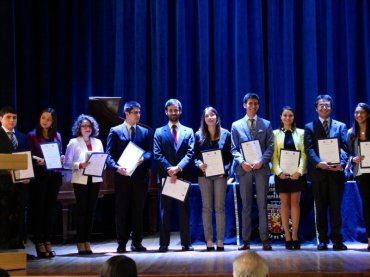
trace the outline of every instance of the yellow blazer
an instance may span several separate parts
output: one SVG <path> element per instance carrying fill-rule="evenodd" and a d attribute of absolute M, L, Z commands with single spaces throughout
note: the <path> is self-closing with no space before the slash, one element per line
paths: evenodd
<path fill-rule="evenodd" d="M 279 175 L 283 171 L 280 167 L 279 162 L 280 149 L 284 149 L 284 144 L 285 134 L 282 130 L 278 129 L 273 131 L 274 141 L 274 151 L 272 157 L 272 170 L 275 175 Z M 304 148 L 304 131 L 305 130 L 296 128 L 292 135 L 294 141 L 295 147 L 295 148 L 301 152 L 300 161 L 298 172 L 302 175 L 304 175 L 307 171 L 306 167 L 307 163 L 307 160 Z"/>

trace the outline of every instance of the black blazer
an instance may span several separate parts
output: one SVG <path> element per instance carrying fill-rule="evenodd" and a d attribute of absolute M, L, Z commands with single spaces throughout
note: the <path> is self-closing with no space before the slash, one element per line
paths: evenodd
<path fill-rule="evenodd" d="M 331 119 L 329 134 L 329 136 L 327 137 L 323 126 L 320 120 L 316 118 L 316 120 L 305 125 L 304 134 L 304 140 L 305 150 L 309 164 L 309 176 L 312 181 L 319 181 L 324 178 L 325 174 L 328 174 L 329 171 L 323 170 L 316 168 L 317 164 L 321 161 L 319 157 L 318 146 L 318 139 L 334 138 L 338 138 L 338 143 L 339 143 L 341 159 L 340 163 L 344 170 L 347 160 L 347 129 L 345 124 L 341 122 Z M 330 171 L 331 174 L 339 174 L 344 176 L 344 172 L 336 172 Z"/>

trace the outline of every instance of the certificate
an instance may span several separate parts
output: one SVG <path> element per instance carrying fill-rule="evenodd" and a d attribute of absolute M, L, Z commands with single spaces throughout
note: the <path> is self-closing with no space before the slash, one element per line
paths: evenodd
<path fill-rule="evenodd" d="M 253 141 L 248 141 L 241 143 L 241 146 L 243 154 L 244 159 L 247 163 L 251 164 L 255 163 L 259 161 L 262 155 L 262 153 L 260 145 L 259 140 L 251 140 Z"/>
<path fill-rule="evenodd" d="M 167 177 L 164 183 L 162 190 L 162 194 L 173 198 L 183 202 L 185 199 L 191 183 L 177 178 L 175 183 L 171 183 L 171 177 Z"/>
<path fill-rule="evenodd" d="M 32 160 L 32 156 L 30 151 L 25 151 L 27 152 L 16 152 L 12 154 L 27 154 L 27 169 L 21 170 L 13 170 L 11 171 L 12 179 L 13 183 L 17 183 L 22 181 L 23 180 L 33 178 L 35 177 L 34 172 Z"/>
<path fill-rule="evenodd" d="M 103 172 L 108 154 L 104 153 L 96 152 L 91 152 L 87 161 L 87 162 L 91 163 L 85 168 L 84 167 L 83 175 L 99 177 L 102 177 Z"/>
<path fill-rule="evenodd" d="M 279 163 L 280 167 L 284 173 L 288 173 L 289 175 L 293 175 L 294 173 L 298 171 L 300 159 L 301 152 L 296 150 L 290 150 L 280 149 L 280 154 Z"/>
<path fill-rule="evenodd" d="M 361 161 L 360 166 L 362 168 L 370 168 L 370 141 L 360 141 L 359 144 L 359 151 L 361 156 L 364 156 L 364 159 Z"/>
<path fill-rule="evenodd" d="M 139 161 L 142 157 L 145 152 L 144 150 L 132 142 L 130 141 L 119 158 L 118 163 L 121 167 L 125 168 L 128 175 L 131 176 L 137 167 Z"/>
<path fill-rule="evenodd" d="M 41 149 L 44 156 L 45 163 L 47 169 L 57 169 L 62 168 L 62 164 L 60 158 L 60 152 L 58 144 L 54 142 L 50 143 L 46 143 L 40 144 Z"/>
<path fill-rule="evenodd" d="M 208 164 L 205 172 L 205 176 L 208 177 L 224 175 L 225 174 L 224 165 L 222 157 L 222 153 L 220 149 L 215 150 L 205 151 L 201 152 L 203 161 L 204 164 Z"/>
<path fill-rule="evenodd" d="M 329 164 L 340 164 L 340 159 L 339 148 L 338 139 L 336 138 L 330 138 L 328 139 L 320 139 L 318 140 L 318 144 L 319 156 L 321 161 L 324 161 Z"/>

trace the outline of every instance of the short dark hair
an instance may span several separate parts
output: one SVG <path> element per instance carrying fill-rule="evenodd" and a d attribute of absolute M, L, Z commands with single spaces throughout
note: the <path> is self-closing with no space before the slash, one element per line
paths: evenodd
<path fill-rule="evenodd" d="M 258 94 L 254 93 L 249 93 L 245 94 L 245 95 L 243 99 L 243 104 L 247 103 L 249 99 L 256 99 L 259 103 L 259 98 Z"/>
<path fill-rule="evenodd" d="M 174 105 L 178 107 L 180 112 L 181 110 L 182 112 L 182 107 L 181 102 L 177 99 L 170 99 L 166 101 L 165 105 L 165 109 L 166 111 L 168 107 L 172 105 Z"/>
<path fill-rule="evenodd" d="M 99 276 L 100 277 L 119 277 L 123 276 L 128 277 L 136 277 L 137 275 L 137 269 L 135 261 L 129 257 L 122 255 L 117 255 L 119 256 L 114 256 L 105 261 L 100 271 Z"/>
<path fill-rule="evenodd" d="M 93 137 L 97 137 L 99 134 L 99 125 L 95 119 L 91 116 L 90 115 L 80 114 L 74 123 L 72 127 L 72 135 L 76 137 L 81 136 L 81 124 L 84 120 L 89 121 L 92 127 L 92 132 L 90 136 Z"/>
<path fill-rule="evenodd" d="M 128 101 L 130 102 L 126 102 L 124 106 L 124 112 L 126 112 L 130 113 L 133 108 L 136 107 L 140 109 L 141 107 L 141 105 L 136 101 Z"/>
<path fill-rule="evenodd" d="M 319 101 L 321 100 L 325 100 L 330 102 L 331 107 L 333 107 L 333 102 L 334 102 L 331 96 L 327 94 L 321 94 L 317 96 L 315 100 L 315 108 L 317 108 L 318 104 Z"/>
<path fill-rule="evenodd" d="M 8 113 L 17 114 L 17 113 L 16 109 L 11 106 L 5 106 L 1 108 L 0 111 L 0 116 L 3 116 Z"/>

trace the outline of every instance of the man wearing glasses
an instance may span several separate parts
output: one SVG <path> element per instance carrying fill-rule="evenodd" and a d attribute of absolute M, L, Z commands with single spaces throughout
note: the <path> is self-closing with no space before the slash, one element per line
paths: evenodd
<path fill-rule="evenodd" d="M 125 121 L 121 124 L 112 128 L 109 133 L 107 140 L 107 151 L 108 155 L 107 164 L 114 172 L 116 220 L 116 229 L 118 246 L 117 253 L 125 253 L 129 236 L 132 230 L 132 236 L 131 251 L 138 252 L 145 252 L 147 249 L 142 245 L 143 233 L 143 224 L 144 208 L 147 194 L 149 177 L 148 172 L 152 155 L 152 141 L 149 129 L 143 127 L 138 125 L 141 115 L 141 105 L 135 101 L 126 102 L 124 106 Z M 130 141 L 144 150 L 145 152 L 140 160 L 136 169 L 132 174 L 117 163 Z"/>
<path fill-rule="evenodd" d="M 343 238 L 341 232 L 341 227 L 342 223 L 341 216 L 341 205 L 344 188 L 345 178 L 343 169 L 345 168 L 347 156 L 345 152 L 347 148 L 346 143 L 347 129 L 345 124 L 335 120 L 330 117 L 333 105 L 333 99 L 328 95 L 318 95 L 315 102 L 315 107 L 318 114 L 318 118 L 312 122 L 306 124 L 304 134 L 304 142 L 306 154 L 310 165 L 309 178 L 311 180 L 316 208 L 315 210 L 316 226 L 318 237 L 318 244 L 317 249 L 321 251 L 328 250 L 329 238 L 333 244 L 333 250 L 347 250 L 347 248 L 343 243 Z M 340 149 L 339 164 L 332 164 L 320 158 L 318 142 L 322 139 L 328 139 L 333 138 L 338 139 L 338 145 Z M 328 233 L 328 209 L 330 216 L 331 234 Z"/>

